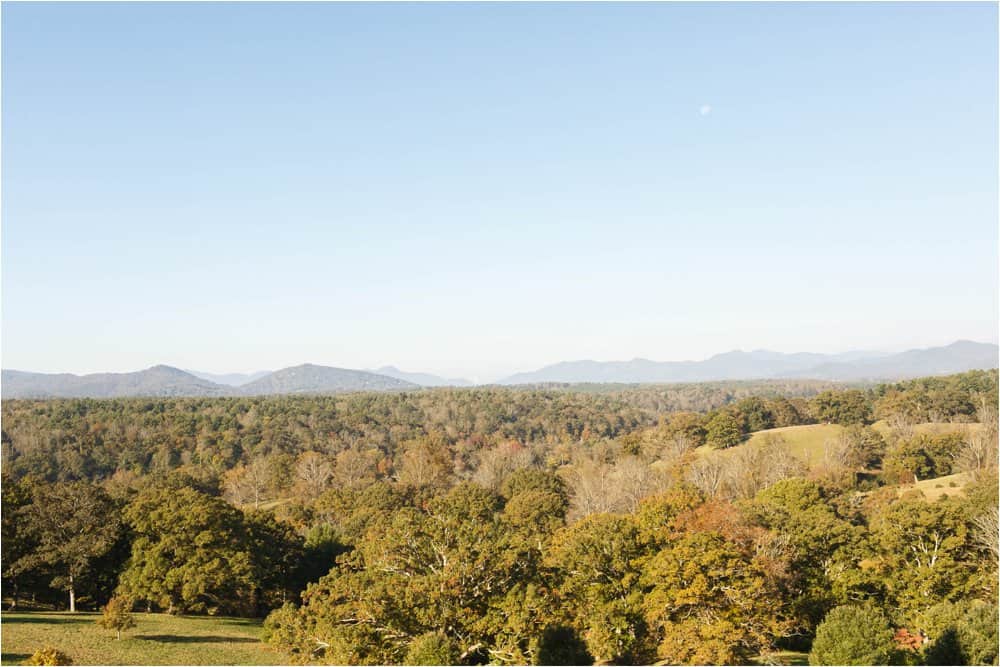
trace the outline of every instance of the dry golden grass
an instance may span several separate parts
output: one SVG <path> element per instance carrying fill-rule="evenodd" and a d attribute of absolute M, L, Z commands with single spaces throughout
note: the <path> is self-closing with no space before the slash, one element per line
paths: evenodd
<path fill-rule="evenodd" d="M 924 480 L 914 483 L 896 485 L 899 496 L 914 490 L 920 491 L 929 501 L 935 501 L 944 496 L 955 496 L 964 495 L 964 487 L 971 479 L 971 475 L 967 473 L 956 473 L 951 475 Z"/>
<path fill-rule="evenodd" d="M 835 439 L 844 430 L 841 426 L 833 424 L 809 424 L 764 430 L 753 433 L 747 441 L 735 447 L 723 450 L 717 450 L 709 446 L 701 446 L 695 451 L 700 455 L 706 455 L 712 452 L 719 452 L 723 457 L 742 447 L 751 447 L 758 446 L 768 437 L 779 437 L 783 439 L 789 452 L 812 468 L 818 466 L 823 460 L 826 443 Z"/>

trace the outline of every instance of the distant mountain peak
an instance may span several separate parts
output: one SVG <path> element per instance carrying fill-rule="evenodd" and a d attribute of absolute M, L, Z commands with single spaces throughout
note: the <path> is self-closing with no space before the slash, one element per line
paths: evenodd
<path fill-rule="evenodd" d="M 239 387 L 242 392 L 250 395 L 309 393 L 338 393 L 354 391 L 385 391 L 417 389 L 419 385 L 385 375 L 364 371 L 324 366 L 308 363 L 275 371 Z"/>
<path fill-rule="evenodd" d="M 868 352 L 850 352 L 839 354 L 799 353 L 784 353 L 761 349 L 748 352 L 738 349 L 716 354 L 701 361 L 679 361 L 659 362 L 643 360 L 601 362 L 583 361 L 555 363 L 535 371 L 517 374 L 501 380 L 498 384 L 534 384 L 552 382 L 587 383 L 613 382 L 618 383 L 661 383 L 802 377 L 831 380 L 887 380 L 959 372 L 976 369 L 998 367 L 998 345 L 961 340 L 946 346 L 891 354 Z"/>
<path fill-rule="evenodd" d="M 854 351 L 840 354 L 783 353 L 760 349 L 749 352 L 731 350 L 700 361 L 658 362 L 636 357 L 629 361 L 600 362 L 589 360 L 559 362 L 531 372 L 520 373 L 501 380 L 496 384 L 589 383 L 665 383 L 786 378 L 804 378 L 839 381 L 884 381 L 963 372 L 967 370 L 997 368 L 1000 349 L 996 343 L 981 343 L 962 339 L 941 347 L 914 349 L 896 353 Z M 422 387 L 472 386 L 468 380 L 444 378 L 426 373 L 406 372 L 391 364 L 372 372 L 305 363 L 271 372 L 218 375 L 189 371 L 163 364 L 128 373 L 96 373 L 83 375 L 39 373 L 6 369 L 2 371 L 3 398 L 77 398 L 217 396 L 417 390 Z"/>
<path fill-rule="evenodd" d="M 145 370 L 150 371 L 173 374 L 189 375 L 189 373 L 181 369 L 172 366 L 161 364 L 157 364 Z"/>
<path fill-rule="evenodd" d="M 220 396 L 232 393 L 230 388 L 208 381 L 176 368 L 164 365 L 157 365 L 140 371 L 125 373 L 99 373 L 83 375 L 61 374 L 47 374 L 4 370 L 2 374 L 3 398 L 101 398 L 124 397 Z"/>

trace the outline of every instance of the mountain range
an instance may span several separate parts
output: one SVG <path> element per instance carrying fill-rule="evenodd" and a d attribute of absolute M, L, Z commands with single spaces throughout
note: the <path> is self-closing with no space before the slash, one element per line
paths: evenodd
<path fill-rule="evenodd" d="M 420 389 L 419 385 L 383 375 L 355 370 L 304 364 L 267 373 L 239 386 L 214 382 L 189 372 L 163 365 L 130 373 L 104 373 L 84 375 L 31 373 L 13 370 L 2 370 L 2 398 L 63 398 L 168 397 L 186 396 L 191 397 L 321 393 L 337 393 L 355 391 L 391 391 Z"/>
<path fill-rule="evenodd" d="M 458 378 L 453 378 L 449 379 L 426 373 L 414 372 L 404 372 L 393 366 L 384 366 L 372 372 L 379 374 L 410 382 L 425 387 L 441 387 L 445 386 L 462 387 L 473 386 L 474 383 L 464 379 Z"/>
<path fill-rule="evenodd" d="M 852 352 L 837 354 L 797 353 L 788 354 L 762 350 L 748 352 L 739 350 L 715 355 L 703 361 L 657 362 L 644 359 L 625 361 L 598 362 L 589 360 L 557 363 L 532 372 L 515 374 L 498 382 L 506 385 L 556 383 L 660 383 L 693 382 L 745 379 L 806 378 L 840 381 L 866 381 L 891 380 L 952 373 L 975 369 L 997 368 L 1000 349 L 997 345 L 963 341 L 958 341 L 948 346 L 910 350 L 902 353 Z"/>
<path fill-rule="evenodd" d="M 102 373 L 83 375 L 33 373 L 6 369 L 2 371 L 2 398 L 101 398 L 147 396 L 168 397 L 191 396 L 224 396 L 233 393 L 231 388 L 195 376 L 179 369 L 163 365 L 158 365 L 141 371 L 128 373 Z"/>
<path fill-rule="evenodd" d="M 702 361 L 659 362 L 643 359 L 607 362 L 587 361 L 562 362 L 531 372 L 515 374 L 496 383 L 504 385 L 526 385 L 548 383 L 666 383 L 779 378 L 807 378 L 838 381 L 882 381 L 961 372 L 976 369 L 997 368 L 1000 349 L 994 344 L 959 341 L 947 346 L 912 350 L 900 353 L 854 352 L 838 354 L 798 353 L 789 354 L 763 350 L 726 352 Z M 472 386 L 467 380 L 448 379 L 425 373 L 405 372 L 388 365 L 375 372 L 305 364 L 269 372 L 218 375 L 184 370 L 162 365 L 130 373 L 48 374 L 11 370 L 2 370 L 2 398 L 28 398 L 190 397 L 417 390 L 423 387 Z"/>

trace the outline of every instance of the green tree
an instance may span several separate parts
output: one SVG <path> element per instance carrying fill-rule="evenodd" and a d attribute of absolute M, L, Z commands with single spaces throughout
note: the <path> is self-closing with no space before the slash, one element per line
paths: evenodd
<path fill-rule="evenodd" d="M 741 442 L 743 433 L 740 422 L 728 412 L 719 412 L 708 421 L 705 428 L 706 433 L 705 438 L 707 444 L 719 449 L 731 447 Z"/>
<path fill-rule="evenodd" d="M 921 614 L 922 619 L 921 628 L 932 641 L 925 651 L 925 663 L 929 665 L 989 665 L 998 663 L 998 610 L 996 605 L 977 600 L 965 600 L 954 603 L 939 603 Z"/>
<path fill-rule="evenodd" d="M 821 393 L 812 399 L 810 406 L 819 421 L 847 426 L 854 424 L 866 425 L 872 422 L 873 407 L 865 393 L 859 390 L 843 390 L 837 391 L 829 390 Z"/>
<path fill-rule="evenodd" d="M 569 495 L 564 482 L 553 473 L 531 468 L 523 468 L 514 472 L 505 479 L 501 488 L 501 494 L 507 499 L 501 516 L 515 531 L 528 539 L 540 553 L 548 537 L 565 524 L 565 519 L 569 506 Z"/>
<path fill-rule="evenodd" d="M 454 641 L 450 639 L 444 634 L 440 632 L 431 631 L 414 638 L 410 643 L 403 664 L 410 665 L 449 665 L 456 664 L 459 656 L 459 652 Z"/>
<path fill-rule="evenodd" d="M 21 510 L 26 529 L 35 540 L 34 550 L 22 558 L 27 567 L 42 565 L 54 574 L 52 585 L 68 592 L 70 612 L 76 612 L 76 593 L 81 581 L 90 571 L 95 561 L 107 553 L 115 544 L 119 537 L 121 528 L 118 509 L 104 490 L 85 481 L 38 485 L 32 502 Z"/>
<path fill-rule="evenodd" d="M 255 597 L 259 615 L 283 604 L 304 589 L 306 582 L 303 571 L 305 552 L 303 540 L 290 525 L 276 519 L 272 513 L 259 510 L 246 511 L 244 518 L 247 544 L 253 568 L 253 578 L 258 587 Z"/>
<path fill-rule="evenodd" d="M 951 474 L 953 464 L 963 445 L 963 437 L 959 434 L 949 434 L 937 435 L 921 434 L 899 442 L 888 451 L 883 462 L 884 474 L 888 481 L 895 483 L 907 483 Z"/>
<path fill-rule="evenodd" d="M 833 609 L 818 627 L 809 658 L 810 665 L 876 665 L 891 664 L 895 656 L 895 644 L 893 640 L 893 631 L 887 618 L 881 611 L 873 607 L 845 605 Z"/>
<path fill-rule="evenodd" d="M 847 458 L 845 462 L 854 469 L 863 469 L 876 468 L 881 464 L 886 451 L 886 443 L 882 436 L 872 428 L 858 424 L 852 424 L 845 429 L 842 436 L 846 449 Z"/>
<path fill-rule="evenodd" d="M 744 429 L 743 430 L 747 432 L 754 432 L 762 430 L 770 429 L 775 427 L 775 416 L 767 402 L 758 397 L 751 397 L 740 401 L 736 405 L 736 410 L 738 414 L 742 416 Z"/>
<path fill-rule="evenodd" d="M 154 603 L 172 612 L 180 611 L 250 613 L 254 607 L 254 589 L 259 585 L 254 576 L 253 558 L 249 552 L 242 513 L 220 499 L 186 488 L 177 490 L 153 487 L 138 495 L 126 508 L 125 515 L 135 534 L 131 559 L 121 578 L 121 592 L 135 599 Z"/>
<path fill-rule="evenodd" d="M 24 522 L 24 509 L 32 503 L 32 482 L 28 478 L 17 480 L 4 473 L 0 489 L 2 493 L 2 534 L 0 538 L 3 584 L 11 598 L 11 610 L 16 609 L 23 586 L 33 573 L 32 570 L 37 564 L 27 557 L 35 551 L 37 544 Z"/>
<path fill-rule="evenodd" d="M 547 610 L 545 599 L 534 593 L 530 578 L 535 569 L 533 552 L 514 538 L 500 514 L 501 497 L 475 484 L 464 483 L 421 502 L 418 508 L 408 503 L 375 521 L 356 543 L 353 551 L 341 557 L 333 570 L 303 594 L 303 607 L 292 616 L 287 609 L 274 618 L 270 634 L 302 654 L 321 652 L 327 662 L 389 664 L 404 660 L 413 638 L 429 633 L 440 633 L 453 643 L 463 661 L 499 659 L 509 662 L 530 663 L 535 638 L 529 628 L 544 628 Z"/>
<path fill-rule="evenodd" d="M 807 421 L 797 405 L 792 401 L 787 398 L 781 397 L 770 400 L 770 411 L 774 418 L 774 427 L 784 427 L 803 424 Z"/>
<path fill-rule="evenodd" d="M 308 530 L 303 546 L 303 558 L 299 565 L 299 574 L 301 583 L 305 584 L 316 581 L 328 573 L 335 566 L 336 558 L 349 550 L 340 532 L 330 524 L 323 523 L 314 526 Z"/>
<path fill-rule="evenodd" d="M 547 541 L 547 537 L 564 524 L 567 507 L 567 501 L 558 494 L 542 491 L 525 491 L 514 496 L 506 503 L 503 513 L 503 519 L 515 530 L 536 541 L 540 549 L 543 542 Z"/>
<path fill-rule="evenodd" d="M 939 602 L 951 601 L 970 595 L 975 588 L 980 570 L 978 555 L 970 532 L 969 519 L 962 503 L 953 498 L 945 497 L 933 503 L 920 497 L 901 499 L 875 512 L 870 520 L 871 542 L 878 557 L 873 572 L 885 588 L 887 604 L 905 614 L 915 612 Z"/>
<path fill-rule="evenodd" d="M 627 660 L 642 662 L 650 655 L 642 609 L 643 593 L 639 585 L 642 558 L 645 553 L 638 526 L 632 517 L 606 514 L 593 514 L 559 531 L 552 539 L 552 546 L 546 558 L 548 566 L 554 569 L 560 597 L 576 628 L 584 639 L 590 653 L 598 660 Z"/>
<path fill-rule="evenodd" d="M 555 474 L 536 468 L 521 468 L 513 472 L 505 478 L 501 486 L 501 495 L 508 500 L 518 494 L 530 491 L 551 493 L 558 496 L 568 505 L 568 492 L 565 484 L 561 478 Z"/>
<path fill-rule="evenodd" d="M 743 505 L 744 514 L 753 522 L 769 530 L 786 545 L 790 577 L 783 597 L 790 603 L 793 614 L 804 631 L 810 634 L 833 606 L 845 603 L 856 594 L 859 583 L 854 577 L 857 572 L 862 538 L 861 531 L 839 516 L 828 501 L 819 485 L 812 481 L 799 478 L 793 478 L 780 481 L 758 493 L 756 497 Z"/>
<path fill-rule="evenodd" d="M 705 417 L 700 414 L 692 412 L 678 412 L 671 415 L 666 426 L 666 433 L 669 437 L 674 435 L 683 437 L 690 441 L 692 446 L 700 446 L 704 444 L 706 435 L 705 428 Z"/>

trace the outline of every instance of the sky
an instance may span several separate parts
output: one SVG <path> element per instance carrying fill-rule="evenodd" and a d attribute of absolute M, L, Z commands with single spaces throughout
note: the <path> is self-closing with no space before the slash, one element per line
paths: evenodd
<path fill-rule="evenodd" d="M 732 349 L 831 352 L 861 349 L 898 350 L 967 340 L 998 340 L 998 20 L 996 3 L 688 4 L 2 3 L 2 366 L 41 372 L 133 371 L 160 363 L 208 372 L 247 372 L 308 362 L 350 368 L 397 367 L 485 381 L 563 360 L 700 359 Z"/>

